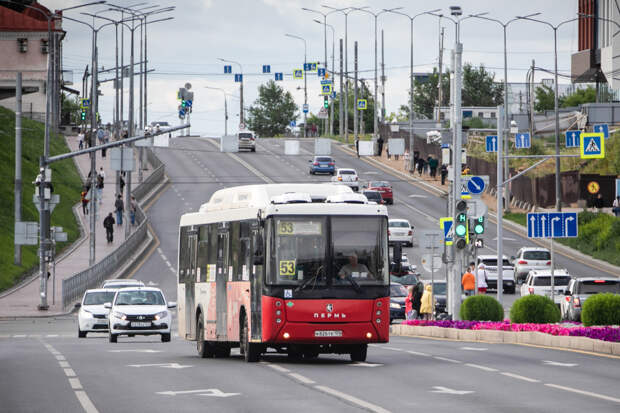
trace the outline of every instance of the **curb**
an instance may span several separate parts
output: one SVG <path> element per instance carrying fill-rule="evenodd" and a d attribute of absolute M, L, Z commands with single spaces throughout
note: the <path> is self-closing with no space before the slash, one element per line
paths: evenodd
<path fill-rule="evenodd" d="M 520 332 L 493 330 L 471 330 L 430 326 L 391 325 L 390 334 L 396 336 L 447 339 L 457 341 L 474 342 L 497 343 L 538 346 L 562 350 L 582 351 L 604 355 L 620 356 L 620 342 L 611 342 L 576 336 L 556 336 L 546 333 L 526 331 Z"/>

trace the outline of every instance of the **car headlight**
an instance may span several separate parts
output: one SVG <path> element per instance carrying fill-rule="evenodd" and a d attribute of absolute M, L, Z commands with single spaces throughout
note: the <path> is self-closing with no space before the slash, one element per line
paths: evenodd
<path fill-rule="evenodd" d="M 395 309 L 399 309 L 401 308 L 400 304 L 392 302 L 390 304 L 390 308 Z"/>
<path fill-rule="evenodd" d="M 93 316 L 93 315 L 90 311 L 83 308 L 82 309 L 82 314 L 84 318 L 92 318 Z"/>
<path fill-rule="evenodd" d="M 113 311 L 115 312 L 112 312 L 112 316 L 119 319 L 124 320 L 126 320 L 127 316 L 123 313 L 117 311 Z"/>
<path fill-rule="evenodd" d="M 155 314 L 154 318 L 155 320 L 159 320 L 168 316 L 168 312 L 166 311 L 162 311 L 162 312 Z"/>

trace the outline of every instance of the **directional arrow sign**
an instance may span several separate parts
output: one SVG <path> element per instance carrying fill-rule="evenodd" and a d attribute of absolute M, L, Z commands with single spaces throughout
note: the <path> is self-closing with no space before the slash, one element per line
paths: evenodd
<path fill-rule="evenodd" d="M 517 133 L 515 136 L 515 144 L 517 149 L 526 148 L 530 148 L 531 146 L 530 134 L 528 133 Z"/>
<path fill-rule="evenodd" d="M 578 227 L 577 212 L 569 212 L 567 213 L 563 213 L 565 237 L 578 237 Z"/>
<path fill-rule="evenodd" d="M 603 133 L 605 139 L 608 139 L 609 135 L 609 125 L 607 124 L 596 124 L 598 125 L 594 125 L 593 130 L 597 133 Z"/>
<path fill-rule="evenodd" d="M 560 213 L 549 213 L 550 229 L 550 237 L 564 237 L 565 235 L 564 227 L 563 222 L 563 215 L 560 211 Z"/>
<path fill-rule="evenodd" d="M 484 191 L 485 187 L 485 183 L 483 179 L 480 177 L 476 176 L 472 176 L 469 180 L 467 184 L 470 193 L 474 194 L 478 194 Z"/>
<path fill-rule="evenodd" d="M 199 390 L 177 391 L 170 391 L 156 392 L 156 394 L 170 396 L 182 395 L 187 394 L 199 394 L 200 396 L 223 397 L 227 397 L 239 395 L 242 393 L 225 393 L 218 389 L 201 389 Z"/>
<path fill-rule="evenodd" d="M 580 146 L 581 136 L 581 131 L 579 130 L 570 130 L 565 133 L 566 139 L 566 145 L 565 145 L 567 148 L 572 147 L 578 147 Z"/>
<path fill-rule="evenodd" d="M 434 386 L 433 389 L 435 390 L 431 390 L 431 392 L 436 393 L 448 394 L 457 395 L 462 395 L 474 393 L 474 391 L 456 390 L 441 386 Z"/>
<path fill-rule="evenodd" d="M 498 137 L 495 135 L 489 135 L 487 136 L 486 137 L 486 152 L 497 152 L 497 143 Z"/>

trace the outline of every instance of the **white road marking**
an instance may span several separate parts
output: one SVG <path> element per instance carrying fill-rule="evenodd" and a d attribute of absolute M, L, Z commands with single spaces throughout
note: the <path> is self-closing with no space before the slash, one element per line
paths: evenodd
<path fill-rule="evenodd" d="M 62 355 L 57 355 L 55 356 L 57 360 L 62 361 L 66 360 L 64 359 L 66 358 Z"/>
<path fill-rule="evenodd" d="M 436 393 L 449 394 L 458 395 L 462 395 L 474 393 L 474 391 L 458 390 L 456 390 L 448 388 L 441 386 L 435 386 L 432 388 L 436 390 L 431 390 L 431 392 Z"/>
<path fill-rule="evenodd" d="M 370 403 L 355 397 L 331 388 L 326 386 L 317 385 L 315 388 L 326 393 L 347 401 L 368 410 L 379 413 L 389 413 L 389 411 L 379 406 Z"/>
<path fill-rule="evenodd" d="M 620 403 L 620 399 L 612 397 L 591 392 L 572 388 L 553 384 L 549 383 L 545 383 L 545 386 L 576 393 L 593 397 L 614 402 Z"/>
<path fill-rule="evenodd" d="M 429 197 L 425 195 L 415 194 L 411 194 L 407 196 L 410 198 L 427 198 Z"/>
<path fill-rule="evenodd" d="M 49 334 L 45 336 L 51 338 L 52 338 L 60 336 L 57 334 Z"/>
<path fill-rule="evenodd" d="M 172 267 L 172 264 L 166 259 L 164 260 L 168 267 Z"/>
<path fill-rule="evenodd" d="M 543 363 L 547 365 L 553 366 L 566 367 L 574 367 L 579 365 L 576 363 L 566 363 L 551 361 L 547 360 L 543 360 Z"/>
<path fill-rule="evenodd" d="M 458 364 L 462 363 L 461 361 L 448 358 L 437 356 L 432 357 L 438 360 L 454 363 Z"/>
<path fill-rule="evenodd" d="M 66 361 L 59 361 L 59 364 L 61 368 L 69 368 L 71 367 L 69 363 Z"/>
<path fill-rule="evenodd" d="M 64 371 L 67 377 L 76 377 L 76 374 L 73 369 L 69 368 L 65 368 Z"/>
<path fill-rule="evenodd" d="M 316 382 L 308 378 L 297 373 L 292 373 L 292 372 L 288 375 L 295 379 L 305 384 L 313 384 Z"/>
<path fill-rule="evenodd" d="M 163 254 L 163 252 L 160 246 L 159 248 L 158 246 L 157 250 L 162 256 Z"/>
<path fill-rule="evenodd" d="M 353 362 L 355 363 L 349 364 L 349 366 L 366 367 L 376 367 L 383 366 L 383 364 L 375 363 L 357 362 Z"/>
<path fill-rule="evenodd" d="M 407 351 L 407 353 L 414 355 L 416 355 L 426 357 L 430 357 L 430 355 L 425 353 L 413 351 Z"/>
<path fill-rule="evenodd" d="M 267 366 L 277 371 L 285 373 L 287 373 L 291 371 L 287 369 L 278 365 L 274 364 L 267 364 Z"/>
<path fill-rule="evenodd" d="M 177 363 L 160 363 L 158 364 L 142 364 L 128 365 L 128 367 L 133 367 L 137 368 L 146 367 L 158 367 L 165 368 L 180 369 L 194 367 L 190 365 L 181 365 Z"/>
<path fill-rule="evenodd" d="M 486 371 L 493 372 L 497 372 L 498 370 L 496 369 L 480 365 L 470 363 L 466 363 L 465 365 L 471 367 L 480 369 Z"/>
<path fill-rule="evenodd" d="M 461 350 L 472 351 L 484 351 L 488 350 L 487 348 L 471 347 L 461 347 Z"/>
<path fill-rule="evenodd" d="M 509 377 L 534 383 L 540 382 L 540 380 L 530 378 L 507 372 L 502 372 L 501 374 L 506 376 Z"/>
<path fill-rule="evenodd" d="M 108 352 L 116 353 L 127 352 L 132 352 L 151 353 L 158 353 L 162 352 L 161 350 L 143 349 L 124 349 L 122 350 L 108 350 Z"/>
<path fill-rule="evenodd" d="M 172 272 L 172 273 L 176 275 L 176 270 L 174 268 L 170 268 Z"/>
<path fill-rule="evenodd" d="M 177 391 L 170 391 L 156 392 L 156 394 L 169 396 L 173 396 L 187 394 L 195 394 L 199 393 L 200 396 L 224 397 L 228 397 L 238 395 L 241 393 L 225 393 L 218 389 L 201 389 L 199 390 Z"/>
<path fill-rule="evenodd" d="M 381 348 L 394 351 L 402 351 L 404 350 L 400 348 L 390 347 L 388 347 L 386 346 Z"/>
<path fill-rule="evenodd" d="M 13 335 L 13 338 L 25 338 L 28 336 L 24 334 L 19 334 L 17 335 Z"/>
<path fill-rule="evenodd" d="M 78 378 L 68 378 L 69 382 L 73 390 L 81 390 L 82 388 L 82 386 Z"/>
<path fill-rule="evenodd" d="M 98 413 L 98 411 L 86 393 L 86 392 L 79 390 L 81 391 L 75 391 L 76 396 L 86 413 Z"/>

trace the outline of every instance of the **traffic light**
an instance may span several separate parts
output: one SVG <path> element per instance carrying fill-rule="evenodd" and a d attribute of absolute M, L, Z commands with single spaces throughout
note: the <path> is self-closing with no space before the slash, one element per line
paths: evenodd
<path fill-rule="evenodd" d="M 181 104 L 182 108 L 188 107 L 187 106 L 187 102 L 186 100 L 182 100 Z"/>
<path fill-rule="evenodd" d="M 329 108 L 329 103 L 328 96 L 324 96 L 324 108 Z"/>
<path fill-rule="evenodd" d="M 474 220 L 474 233 L 477 235 L 483 234 L 485 229 L 484 224 L 485 224 L 485 220 L 484 216 L 482 216 Z"/>
<path fill-rule="evenodd" d="M 459 200 L 456 205 L 455 234 L 457 239 L 456 240 L 456 245 L 457 249 L 462 249 L 466 247 L 467 241 L 468 230 L 467 205 L 466 201 L 462 200 Z"/>
<path fill-rule="evenodd" d="M 84 121 L 86 120 L 87 115 L 86 110 L 82 109 L 84 110 L 81 110 L 81 120 Z"/>

